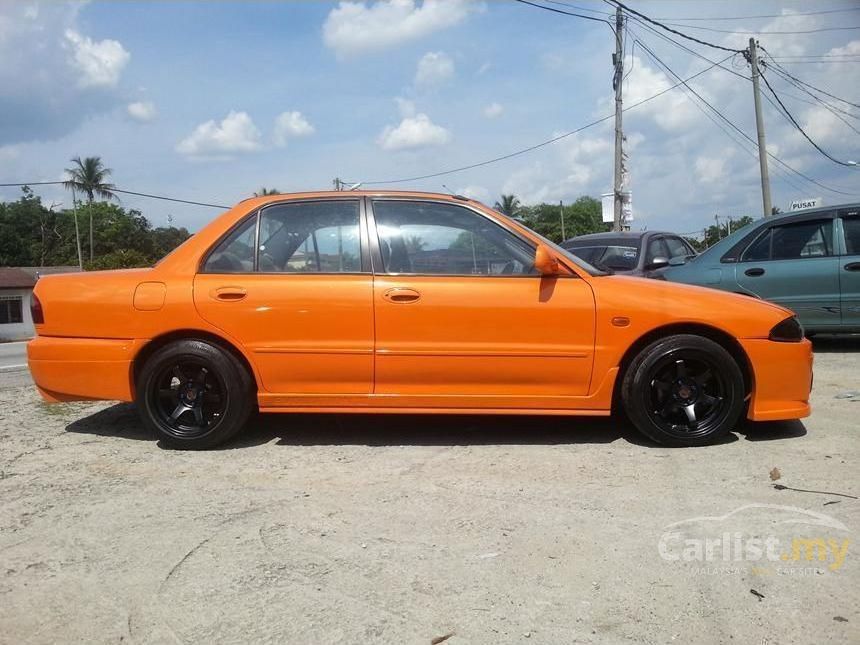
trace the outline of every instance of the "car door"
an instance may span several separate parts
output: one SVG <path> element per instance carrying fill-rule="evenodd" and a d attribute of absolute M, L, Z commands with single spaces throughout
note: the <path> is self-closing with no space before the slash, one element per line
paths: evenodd
<path fill-rule="evenodd" d="M 840 325 L 838 258 L 834 250 L 834 221 L 831 213 L 774 224 L 764 228 L 743 252 L 735 266 L 735 279 L 741 290 L 786 307 L 794 311 L 804 326 L 811 329 L 826 329 Z"/>
<path fill-rule="evenodd" d="M 201 316 L 241 345 L 256 364 L 265 389 L 272 394 L 370 394 L 373 381 L 373 285 L 359 198 L 275 203 L 246 218 L 211 251 L 194 281 L 194 302 Z"/>
<path fill-rule="evenodd" d="M 410 395 L 441 406 L 468 407 L 476 402 L 501 407 L 536 407 L 539 397 L 543 407 L 575 407 L 567 398 L 588 394 L 595 340 L 595 304 L 589 283 L 575 276 L 546 278 L 533 269 L 535 245 L 474 208 L 433 200 L 373 199 L 368 212 L 374 249 L 376 333 L 375 394 L 380 395 Z"/>
<path fill-rule="evenodd" d="M 839 277 L 841 296 L 841 321 L 843 326 L 855 329 L 860 329 L 860 208 L 852 208 L 838 211 L 843 244 L 842 255 L 839 259 Z"/>

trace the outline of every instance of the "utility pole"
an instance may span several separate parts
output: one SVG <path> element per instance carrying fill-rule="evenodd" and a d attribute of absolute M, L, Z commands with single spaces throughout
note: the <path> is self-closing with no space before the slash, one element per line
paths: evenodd
<path fill-rule="evenodd" d="M 344 186 L 344 182 L 337 177 L 333 180 L 334 191 L 342 191 Z"/>
<path fill-rule="evenodd" d="M 623 149 L 622 114 L 623 47 L 623 16 L 621 7 L 617 5 L 615 26 L 616 50 L 613 56 L 614 68 L 613 87 L 615 91 L 615 139 L 614 162 L 614 220 L 613 231 L 622 231 L 622 181 Z"/>
<path fill-rule="evenodd" d="M 75 226 L 75 235 L 77 252 L 80 270 L 83 271 L 82 257 L 80 240 L 78 223 L 77 210 L 77 204 L 75 192 L 74 188 L 72 188 L 73 208 L 73 214 Z"/>
<path fill-rule="evenodd" d="M 768 171 L 767 152 L 760 94 L 759 81 L 760 75 L 757 57 L 757 42 L 751 37 L 749 41 L 749 48 L 748 52 L 752 73 L 756 122 L 762 191 L 763 213 L 764 217 L 772 216 L 772 206 Z"/>
<path fill-rule="evenodd" d="M 561 228 L 562 240 L 563 242 L 566 238 L 564 218 L 563 202 L 561 199 L 559 204 L 560 208 L 560 212 Z"/>

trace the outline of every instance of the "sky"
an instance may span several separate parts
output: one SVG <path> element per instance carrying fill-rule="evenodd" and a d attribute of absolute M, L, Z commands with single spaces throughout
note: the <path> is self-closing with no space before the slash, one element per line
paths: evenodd
<path fill-rule="evenodd" d="M 458 168 L 523 150 L 613 113 L 612 62 L 614 35 L 606 23 L 558 14 L 511 1 L 397 0 L 374 2 L 36 2 L 0 0 L 0 183 L 60 180 L 72 157 L 100 155 L 118 188 L 229 206 L 265 187 L 287 192 L 331 188 L 334 177 L 376 188 L 388 187 L 465 194 L 492 205 L 502 193 L 513 193 L 524 203 L 571 201 L 612 191 L 613 119 L 548 145 L 496 163 L 425 180 L 375 184 Z M 734 130 L 718 127 L 682 86 L 623 114 L 636 230 L 644 228 L 692 232 L 725 217 L 761 214 L 761 193 L 756 150 Z M 795 77 L 860 106 L 860 3 L 835 0 L 808 2 L 665 1 L 629 3 L 637 12 L 678 25 L 675 29 L 731 50 L 745 48 L 753 31 L 766 51 Z M 742 56 L 672 36 L 699 56 L 664 40 L 632 20 L 626 32 L 624 102 L 631 106 L 677 83 L 648 55 L 646 47 L 684 79 L 710 67 L 688 85 L 754 140 L 756 131 L 749 68 Z M 860 167 L 841 167 L 818 152 L 773 104 L 763 103 L 768 151 L 819 185 L 770 162 L 773 203 L 785 211 L 792 199 L 821 198 L 828 205 L 860 201 Z M 821 148 L 840 161 L 860 160 L 860 108 L 832 99 L 832 111 L 775 74 L 764 72 L 796 121 Z M 141 210 L 155 225 L 172 224 L 197 230 L 221 211 L 124 195 L 120 204 Z M 602 18 L 609 4 L 581 0 L 567 3 L 542 1 L 545 6 Z M 45 203 L 69 206 L 72 198 L 59 187 L 37 187 Z M 17 199 L 20 189 L 0 187 L 0 199 Z"/>

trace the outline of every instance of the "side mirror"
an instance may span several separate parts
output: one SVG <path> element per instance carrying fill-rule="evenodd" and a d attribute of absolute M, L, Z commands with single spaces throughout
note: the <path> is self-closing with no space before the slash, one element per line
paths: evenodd
<path fill-rule="evenodd" d="M 656 256 L 652 260 L 645 268 L 649 270 L 653 270 L 665 267 L 669 265 L 669 259 L 665 257 L 661 256 Z"/>
<path fill-rule="evenodd" d="M 560 271 L 558 260 L 545 245 L 541 244 L 537 246 L 535 254 L 534 267 L 538 270 L 540 274 L 547 276 L 558 275 Z"/>
<path fill-rule="evenodd" d="M 688 257 L 686 256 L 677 256 L 669 259 L 668 264 L 670 266 L 680 266 L 686 264 Z"/>

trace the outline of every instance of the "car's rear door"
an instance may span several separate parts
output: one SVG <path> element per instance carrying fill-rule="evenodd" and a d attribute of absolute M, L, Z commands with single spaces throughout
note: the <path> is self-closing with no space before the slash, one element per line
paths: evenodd
<path fill-rule="evenodd" d="M 841 320 L 843 326 L 853 329 L 860 329 L 860 208 L 841 209 L 838 213 L 843 242 L 842 255 L 839 259 L 839 277 L 841 296 Z"/>
<path fill-rule="evenodd" d="M 820 213 L 807 217 L 781 222 L 765 227 L 743 252 L 735 266 L 736 281 L 742 290 L 791 309 L 796 313 L 804 326 L 816 329 L 838 328 L 840 321 L 838 258 L 835 252 L 834 218 L 832 213 Z"/>
<path fill-rule="evenodd" d="M 574 276 L 545 278 L 533 272 L 534 245 L 474 208 L 430 200 L 381 198 L 372 200 L 369 210 L 370 235 L 374 253 L 374 292 L 376 331 L 375 395 L 412 396 L 411 403 L 441 407 L 538 407 L 576 407 L 571 399 L 588 393 L 594 351 L 595 309 L 593 293 L 586 280 Z"/>
<path fill-rule="evenodd" d="M 241 345 L 256 364 L 266 391 L 277 394 L 370 394 L 373 381 L 373 320 L 372 279 L 360 198 L 284 202 L 267 206 L 241 223 L 218 244 L 208 256 L 194 281 L 194 301 L 201 316 Z"/>

